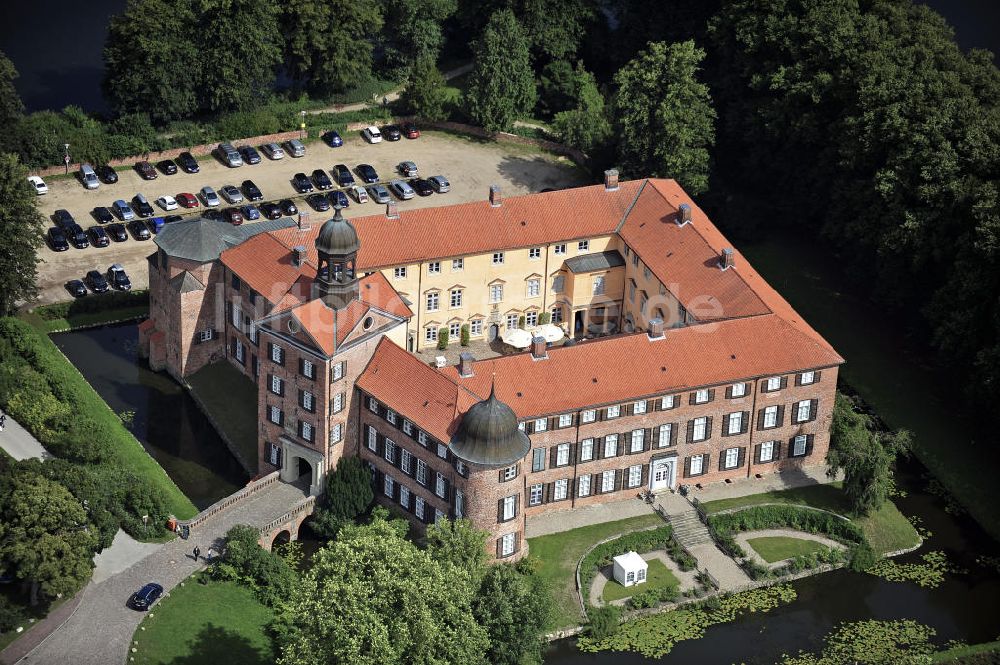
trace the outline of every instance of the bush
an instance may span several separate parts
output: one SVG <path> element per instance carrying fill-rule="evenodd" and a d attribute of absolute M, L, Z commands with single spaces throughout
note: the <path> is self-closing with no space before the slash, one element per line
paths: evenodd
<path fill-rule="evenodd" d="M 518 319 L 518 328 L 523 329 L 525 329 L 526 325 L 526 319 L 524 315 L 520 315 Z"/>
<path fill-rule="evenodd" d="M 210 575 L 215 579 L 237 581 L 253 589 L 259 601 L 272 608 L 281 600 L 289 597 L 292 587 L 296 580 L 296 573 L 282 557 L 275 553 L 263 549 L 258 543 L 259 533 L 256 528 L 246 525 L 236 525 L 226 533 L 224 554 L 210 567 Z"/>
<path fill-rule="evenodd" d="M 540 313 L 538 321 L 540 325 L 543 325 L 551 323 L 551 313 L 547 311 Z"/>
<path fill-rule="evenodd" d="M 629 599 L 628 603 L 630 607 L 637 609 L 652 607 L 664 602 L 674 602 L 680 595 L 676 586 L 669 586 L 668 587 L 648 589 L 635 594 Z"/>
<path fill-rule="evenodd" d="M 470 342 L 470 328 L 469 324 L 462 324 L 460 331 L 460 342 L 461 346 L 468 346 Z"/>
<path fill-rule="evenodd" d="M 446 350 L 449 342 L 449 331 L 447 327 L 441 327 L 439 330 L 437 346 L 437 350 Z"/>
<path fill-rule="evenodd" d="M 652 529 L 626 534 L 620 537 L 598 545 L 583 558 L 580 565 L 580 579 L 581 589 L 589 589 L 591 583 L 599 568 L 612 564 L 613 557 L 629 551 L 635 551 L 641 553 L 663 548 L 672 536 L 672 528 L 668 525 Z"/>
<path fill-rule="evenodd" d="M 858 572 L 862 572 L 873 566 L 880 558 L 878 555 L 868 543 L 864 542 L 852 545 L 847 551 L 848 567 L 853 571 Z"/>
<path fill-rule="evenodd" d="M 119 308 L 149 306 L 149 296 L 148 291 L 142 290 L 137 291 L 123 292 L 118 291 L 106 293 L 99 296 L 77 299 L 70 302 L 59 303 L 35 308 L 33 312 L 46 321 L 65 319 L 73 315 Z"/>
<path fill-rule="evenodd" d="M 344 457 L 339 460 L 336 468 L 327 476 L 326 491 L 320 500 L 319 507 L 311 524 L 313 530 L 322 537 L 334 538 L 344 524 L 351 522 L 364 513 L 371 505 L 374 500 L 374 494 L 369 473 L 359 457 Z"/>
<path fill-rule="evenodd" d="M 754 506 L 735 512 L 709 516 L 708 525 L 710 531 L 722 550 L 732 556 L 745 557 L 745 552 L 732 540 L 732 534 L 745 531 L 785 527 L 809 533 L 821 533 L 848 545 L 865 542 L 864 534 L 858 526 L 833 514 L 794 506 Z"/>
<path fill-rule="evenodd" d="M 621 611 L 618 606 L 610 605 L 605 605 L 599 608 L 593 609 L 589 612 L 589 623 L 588 636 L 596 640 L 604 639 L 613 635 L 619 630 L 621 619 Z"/>
<path fill-rule="evenodd" d="M 675 562 L 682 571 L 689 571 L 697 568 L 697 559 L 681 546 L 673 536 L 666 542 L 666 550 L 671 559 Z"/>
<path fill-rule="evenodd" d="M 25 621 L 25 616 L 22 609 L 10 602 L 6 596 L 0 594 L 0 633 L 10 631 L 14 629 Z"/>

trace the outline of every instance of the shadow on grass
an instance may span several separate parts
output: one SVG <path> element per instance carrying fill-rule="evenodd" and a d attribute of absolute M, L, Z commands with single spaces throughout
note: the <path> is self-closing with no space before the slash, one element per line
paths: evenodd
<path fill-rule="evenodd" d="M 273 652 L 267 652 L 255 646 L 238 633 L 210 624 L 188 641 L 188 653 L 163 662 L 173 665 L 204 665 L 208 663 L 231 663 L 243 665 L 269 665 L 274 662 L 277 654 Z M 177 640 L 185 640 L 185 636 L 177 636 Z"/>

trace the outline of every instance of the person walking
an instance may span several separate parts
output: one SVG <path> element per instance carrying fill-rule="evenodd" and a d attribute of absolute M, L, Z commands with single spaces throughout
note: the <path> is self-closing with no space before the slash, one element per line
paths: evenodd
<path fill-rule="evenodd" d="M 213 548 L 210 547 L 207 552 L 206 555 L 206 561 L 211 564 L 213 560 L 215 555 Z"/>
<path fill-rule="evenodd" d="M 6 418 L 6 414 L 0 414 L 0 431 L 4 430 Z"/>
<path fill-rule="evenodd" d="M 200 552 L 201 552 L 200 547 L 196 545 L 193 550 L 194 560 L 197 561 L 199 560 Z"/>

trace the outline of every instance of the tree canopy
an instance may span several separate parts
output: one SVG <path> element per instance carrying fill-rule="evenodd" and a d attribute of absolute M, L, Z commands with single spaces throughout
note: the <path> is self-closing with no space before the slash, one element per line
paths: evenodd
<path fill-rule="evenodd" d="M 444 42 L 444 34 L 442 28 L 444 21 L 455 13 L 458 7 L 458 0 L 381 0 L 385 8 L 386 28 L 384 36 L 387 42 L 386 49 L 386 58 L 391 66 L 407 68 L 423 58 L 436 62 Z"/>
<path fill-rule="evenodd" d="M 430 57 L 424 57 L 417 60 L 410 71 L 408 82 L 401 96 L 401 104 L 411 113 L 427 120 L 438 121 L 447 119 L 447 112 L 445 106 L 447 99 L 445 88 L 445 79 L 434 62 Z"/>
<path fill-rule="evenodd" d="M 493 665 L 542 665 L 544 646 L 543 635 L 552 611 L 552 595 L 539 576 L 534 574 L 529 563 L 523 562 L 516 565 L 498 564 L 490 566 L 485 573 L 473 603 L 473 612 L 478 622 L 489 634 L 490 644 L 486 659 Z"/>
<path fill-rule="evenodd" d="M 24 105 L 14 85 L 14 80 L 20 76 L 13 63 L 4 53 L 0 50 L 0 126 L 8 128 L 20 119 L 24 111 Z M 0 145 L 5 144 L 7 139 L 0 139 Z"/>
<path fill-rule="evenodd" d="M 465 97 L 466 107 L 473 119 L 489 131 L 507 131 L 513 127 L 515 120 L 531 111 L 537 100 L 534 77 L 527 40 L 513 12 L 507 8 L 494 13 L 475 46 L 475 66 Z"/>
<path fill-rule="evenodd" d="M 605 107 L 605 99 L 598 88 L 593 74 L 585 70 L 581 61 L 574 72 L 573 83 L 573 94 L 576 102 L 571 109 L 557 113 L 553 120 L 553 128 L 562 142 L 588 153 L 603 146 L 610 136 L 611 128 Z"/>
<path fill-rule="evenodd" d="M 339 460 L 335 469 L 327 475 L 326 492 L 322 497 L 313 522 L 313 529 L 319 534 L 328 538 L 334 537 L 343 525 L 357 518 L 367 510 L 374 499 L 374 495 L 369 472 L 359 457 L 344 457 Z"/>
<path fill-rule="evenodd" d="M 0 236 L 3 240 L 3 247 L 0 253 L 0 313 L 7 315 L 13 313 L 17 302 L 31 299 L 36 293 L 36 277 L 37 251 L 44 241 L 44 220 L 36 206 L 35 199 L 37 195 L 27 181 L 27 171 L 15 155 L 0 153 Z"/>

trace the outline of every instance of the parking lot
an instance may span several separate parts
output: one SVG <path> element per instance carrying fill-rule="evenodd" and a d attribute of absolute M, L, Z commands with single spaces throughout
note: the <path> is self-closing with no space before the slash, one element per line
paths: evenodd
<path fill-rule="evenodd" d="M 319 141 L 308 143 L 305 157 L 271 161 L 264 155 L 260 164 L 230 169 L 214 158 L 201 160 L 199 174 L 160 175 L 153 181 L 142 180 L 133 168 L 117 167 L 119 181 L 113 185 L 101 184 L 97 190 L 85 190 L 77 178 L 47 179 L 49 193 L 38 198 L 38 205 L 51 227 L 53 211 L 66 208 L 84 229 L 98 224 L 91 213 L 96 206 L 110 206 L 117 198 L 129 201 L 140 191 L 151 203 L 164 194 L 197 193 L 206 184 L 218 191 L 226 184 L 238 186 L 249 178 L 262 190 L 265 201 L 292 198 L 301 211 L 311 213 L 313 223 L 327 219 L 333 212 L 314 212 L 290 184 L 293 174 L 323 168 L 328 174 L 335 164 L 344 163 L 353 170 L 361 163 L 373 165 L 383 183 L 398 176 L 393 170 L 400 161 L 414 160 L 422 177 L 443 175 L 451 182 L 451 192 L 401 201 L 394 198 L 400 210 L 487 199 L 490 184 L 499 184 L 505 197 L 586 183 L 586 175 L 567 159 L 539 153 L 526 146 L 493 143 L 435 132 L 427 132 L 417 139 L 367 145 L 357 133 L 344 136 L 344 145 L 334 149 Z M 149 284 L 145 258 L 155 250 L 152 240 L 140 241 L 130 235 L 128 240 L 102 248 L 94 247 L 55 252 L 47 245 L 39 250 L 38 284 L 40 304 L 70 300 L 65 284 L 72 279 L 82 279 L 88 270 L 106 271 L 112 263 L 122 263 L 130 277 L 134 288 L 145 288 Z M 352 217 L 383 213 L 385 206 L 373 202 L 358 204 L 352 200 L 344 216 Z M 154 202 L 155 215 L 196 214 L 201 210 L 163 212 Z"/>

